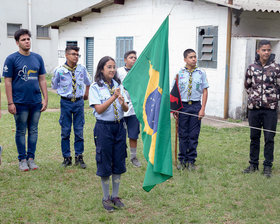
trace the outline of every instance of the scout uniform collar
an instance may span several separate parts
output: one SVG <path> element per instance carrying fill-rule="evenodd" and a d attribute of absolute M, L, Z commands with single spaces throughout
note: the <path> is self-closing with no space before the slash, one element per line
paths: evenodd
<path fill-rule="evenodd" d="M 77 65 L 72 68 L 67 65 L 67 61 L 63 66 L 65 68 L 72 72 L 72 73 L 75 72 L 75 71 L 77 67 Z"/>
<path fill-rule="evenodd" d="M 199 67 L 195 66 L 194 68 L 190 70 L 185 66 L 185 69 L 190 73 L 192 73 Z"/>
<path fill-rule="evenodd" d="M 126 72 L 128 72 L 132 69 L 130 69 L 125 66 L 124 65 L 124 70 L 125 68 Z"/>

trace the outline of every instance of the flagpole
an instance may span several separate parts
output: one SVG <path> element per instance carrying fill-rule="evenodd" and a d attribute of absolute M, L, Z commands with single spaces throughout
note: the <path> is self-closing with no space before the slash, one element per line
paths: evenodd
<path fill-rule="evenodd" d="M 175 153 L 174 151 L 175 155 L 175 165 L 177 168 L 177 146 L 178 132 L 178 116 L 175 120 Z"/>
<path fill-rule="evenodd" d="M 177 112 L 177 116 L 174 117 L 176 117 L 175 120 L 175 150 L 174 154 L 175 152 L 175 158 L 174 156 L 175 160 L 175 165 L 177 168 L 177 149 L 178 133 L 178 118 L 179 114 Z M 176 74 L 176 84 L 178 81 L 178 76 L 180 75 Z"/>

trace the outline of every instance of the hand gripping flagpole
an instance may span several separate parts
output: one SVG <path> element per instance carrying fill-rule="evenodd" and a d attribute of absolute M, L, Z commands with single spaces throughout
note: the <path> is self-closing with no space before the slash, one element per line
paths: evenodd
<path fill-rule="evenodd" d="M 175 157 L 175 165 L 177 168 L 177 156 L 178 134 L 178 115 L 177 111 L 173 111 L 175 116 L 174 115 L 175 121 L 175 146 L 174 149 L 175 147 L 174 155 L 175 153 L 174 159 Z M 178 79 L 178 74 L 176 74 L 175 83 L 175 85 L 178 89 L 178 83 L 177 85 Z M 181 96 L 177 96 L 180 98 L 180 100 L 178 100 L 177 98 L 177 105 L 179 102 L 180 101 L 181 103 L 181 98 L 179 97 Z M 170 94 L 170 95 L 174 94 L 173 90 L 173 88 Z M 176 110 L 180 109 L 182 108 L 176 108 Z M 172 103 L 174 99 L 172 99 L 171 101 Z M 172 104 L 171 107 L 172 109 Z M 175 101 L 176 103 L 176 100 Z"/>

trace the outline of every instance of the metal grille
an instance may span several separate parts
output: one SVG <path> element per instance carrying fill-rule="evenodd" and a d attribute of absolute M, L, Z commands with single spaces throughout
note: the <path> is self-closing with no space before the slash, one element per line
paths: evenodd
<path fill-rule="evenodd" d="M 117 67 L 120 67 L 124 66 L 124 56 L 125 52 L 132 50 L 133 50 L 133 37 L 117 37 L 116 40 L 116 61 Z"/>

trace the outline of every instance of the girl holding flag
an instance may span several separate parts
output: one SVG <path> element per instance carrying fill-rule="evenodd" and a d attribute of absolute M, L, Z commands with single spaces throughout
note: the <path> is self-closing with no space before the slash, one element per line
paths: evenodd
<path fill-rule="evenodd" d="M 94 129 L 94 139 L 96 147 L 96 151 L 97 175 L 101 177 L 101 181 L 103 193 L 103 197 L 102 202 L 103 206 L 108 212 L 112 212 L 116 208 L 122 208 L 124 205 L 118 196 L 121 174 L 126 172 L 126 167 L 125 160 L 127 156 L 126 147 L 126 131 L 124 127 L 124 121 L 123 117 L 128 108 L 126 95 L 124 93 L 124 89 L 119 78 L 116 76 L 116 67 L 114 59 L 108 56 L 105 56 L 99 61 L 94 79 L 95 82 L 90 86 L 89 95 L 89 104 L 93 109 L 93 113 L 96 118 L 96 123 Z M 112 176 L 112 194 L 110 197 L 109 188 L 109 184 L 111 174 Z"/>

